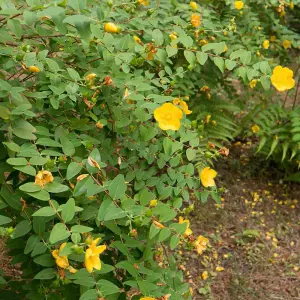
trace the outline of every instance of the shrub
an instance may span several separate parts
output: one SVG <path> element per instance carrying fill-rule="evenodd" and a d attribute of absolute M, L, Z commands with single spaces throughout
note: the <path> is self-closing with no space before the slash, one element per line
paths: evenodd
<path fill-rule="evenodd" d="M 215 185 L 216 172 L 210 168 L 213 159 L 220 155 L 228 155 L 227 148 L 219 151 L 207 141 L 229 140 L 234 126 L 229 116 L 236 106 L 227 104 L 217 92 L 218 82 L 230 93 L 230 85 L 223 84 L 229 73 L 247 83 L 258 78 L 265 89 L 269 88 L 272 71 L 267 61 L 252 54 L 257 48 L 245 39 L 241 41 L 236 19 L 244 22 L 240 11 L 230 1 L 219 1 L 216 7 L 163 0 L 151 3 L 146 0 L 130 1 L 51 1 L 28 0 L 21 5 L 10 1 L 1 2 L 1 61 L 2 67 L 0 115 L 1 119 L 1 207 L 0 225 L 7 225 L 3 232 L 10 237 L 8 244 L 13 264 L 21 264 L 22 282 L 1 279 L 5 287 L 1 295 L 7 298 L 13 294 L 20 299 L 155 299 L 191 299 L 191 292 L 171 252 L 180 242 L 186 242 L 191 250 L 201 254 L 209 244 L 206 236 L 194 237 L 188 219 L 176 218 L 195 197 L 205 202 L 210 195 L 219 203 L 220 196 Z M 215 115 L 202 119 L 201 100 L 208 102 L 210 93 L 204 75 L 214 91 L 212 95 L 219 105 Z M 251 14 L 251 2 L 242 9 Z M 199 117 L 191 115 L 191 107 Z M 209 42 L 205 41 L 209 32 Z"/>

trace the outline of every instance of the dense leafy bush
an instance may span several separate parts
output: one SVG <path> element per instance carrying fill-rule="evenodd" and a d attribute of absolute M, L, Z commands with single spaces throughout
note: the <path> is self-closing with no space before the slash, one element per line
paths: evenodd
<path fill-rule="evenodd" d="M 220 196 L 215 185 L 216 172 L 210 168 L 213 159 L 229 152 L 219 142 L 231 138 L 236 126 L 232 121 L 232 113 L 239 110 L 238 104 L 225 102 L 232 93 L 231 86 L 232 78 L 241 78 L 246 85 L 255 80 L 260 81 L 264 89 L 270 89 L 271 82 L 280 90 L 291 89 L 295 83 L 288 69 L 281 69 L 275 74 L 266 59 L 256 54 L 266 34 L 255 31 L 253 36 L 248 35 L 253 29 L 244 25 L 259 26 L 265 20 L 259 20 L 259 9 L 250 1 L 244 5 L 230 1 L 204 1 L 203 5 L 165 0 L 151 1 L 80 1 L 76 0 L 58 1 L 28 0 L 22 3 L 1 0 L 1 65 L 0 95 L 1 139 L 1 207 L 0 225 L 6 225 L 2 233 L 9 236 L 8 245 L 13 264 L 21 263 L 22 287 L 18 281 L 0 281 L 5 286 L 0 295 L 6 299 L 16 291 L 15 297 L 22 299 L 169 299 L 191 299 L 191 292 L 170 251 L 182 242 L 201 255 L 208 245 L 208 240 L 204 236 L 194 237 L 188 221 L 178 216 L 194 197 L 204 202 L 210 196 L 219 203 Z"/>

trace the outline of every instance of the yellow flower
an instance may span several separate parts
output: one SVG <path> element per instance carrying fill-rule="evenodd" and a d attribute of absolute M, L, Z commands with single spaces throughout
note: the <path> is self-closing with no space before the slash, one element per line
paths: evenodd
<path fill-rule="evenodd" d="M 173 40 L 177 39 L 177 34 L 178 33 L 174 32 L 168 36 L 171 38 L 169 39 Z"/>
<path fill-rule="evenodd" d="M 225 269 L 223 267 L 217 266 L 216 269 L 216 271 L 221 272 Z"/>
<path fill-rule="evenodd" d="M 190 7 L 194 10 L 198 9 L 197 8 L 197 3 L 193 1 L 191 2 L 190 3 Z"/>
<path fill-rule="evenodd" d="M 140 298 L 140 300 L 156 300 L 156 298 L 150 297 L 144 297 Z"/>
<path fill-rule="evenodd" d="M 203 280 L 206 280 L 208 277 L 208 273 L 209 272 L 205 271 L 201 273 L 203 274 L 201 275 Z"/>
<path fill-rule="evenodd" d="M 243 1 L 235 1 L 235 3 L 234 4 L 236 9 L 239 10 L 243 9 L 244 5 Z"/>
<path fill-rule="evenodd" d="M 202 254 L 206 249 L 209 242 L 209 240 L 203 236 L 198 236 L 198 237 L 194 243 L 194 247 L 195 247 L 197 252 L 199 253 L 197 254 Z"/>
<path fill-rule="evenodd" d="M 70 273 L 74 274 L 75 273 L 79 271 L 71 266 L 67 266 L 69 267 L 66 269 L 68 269 Z"/>
<path fill-rule="evenodd" d="M 147 0 L 138 0 L 138 2 L 140 5 L 147 6 L 149 5 L 149 1 Z"/>
<path fill-rule="evenodd" d="M 284 40 L 282 43 L 282 46 L 285 48 L 283 49 L 287 49 L 291 47 L 291 42 L 288 40 Z"/>
<path fill-rule="evenodd" d="M 216 126 L 217 124 L 218 123 L 214 120 L 211 122 L 213 126 Z"/>
<path fill-rule="evenodd" d="M 263 48 L 266 49 L 268 49 L 270 44 L 269 40 L 264 40 L 263 44 Z"/>
<path fill-rule="evenodd" d="M 192 234 L 192 230 L 188 227 L 190 227 L 190 221 L 187 219 L 183 219 L 183 218 L 181 215 L 179 218 L 179 222 L 177 223 L 182 224 L 187 223 L 187 227 L 184 233 L 184 237 L 186 237 Z"/>
<path fill-rule="evenodd" d="M 35 184 L 40 185 L 42 187 L 46 184 L 52 182 L 53 182 L 54 179 L 51 172 L 43 170 L 41 171 L 39 171 L 37 175 L 35 177 Z"/>
<path fill-rule="evenodd" d="M 270 37 L 270 41 L 273 42 L 276 40 L 276 36 L 273 35 Z"/>
<path fill-rule="evenodd" d="M 257 80 L 256 79 L 252 79 L 254 80 L 251 80 L 249 84 L 250 88 L 253 88 L 251 89 L 255 88 L 256 84 L 257 84 Z"/>
<path fill-rule="evenodd" d="M 136 42 L 141 45 L 143 45 L 143 43 L 142 43 L 140 38 L 137 36 L 133 36 L 133 38 L 135 41 Z"/>
<path fill-rule="evenodd" d="M 203 39 L 199 41 L 200 46 L 202 46 L 208 44 L 208 41 L 205 39 Z"/>
<path fill-rule="evenodd" d="M 200 174 L 200 178 L 201 182 L 204 187 L 210 187 L 215 186 L 215 182 L 214 179 L 217 175 L 217 172 L 209 167 L 205 167 L 201 172 Z"/>
<path fill-rule="evenodd" d="M 293 71 L 286 67 L 283 68 L 282 66 L 276 66 L 273 71 L 273 73 L 271 77 L 271 81 L 272 83 L 278 91 L 282 92 L 293 88 L 295 84 L 295 80 L 293 78 Z"/>
<path fill-rule="evenodd" d="M 174 105 L 178 105 L 181 110 L 186 114 L 187 114 L 187 115 L 192 113 L 193 112 L 189 110 L 188 107 L 187 103 L 184 101 L 178 98 L 176 98 L 173 101 L 173 103 Z"/>
<path fill-rule="evenodd" d="M 116 33 L 120 30 L 118 28 L 114 23 L 110 22 L 109 23 L 105 23 L 104 28 L 105 31 L 109 33 Z"/>
<path fill-rule="evenodd" d="M 61 268 L 65 269 L 66 268 L 69 266 L 68 257 L 66 256 L 60 256 L 60 250 L 61 252 L 66 245 L 66 241 L 65 243 L 61 244 L 60 248 L 53 251 L 52 250 L 52 255 L 55 259 L 56 264 Z"/>
<path fill-rule="evenodd" d="M 93 240 L 90 245 L 85 254 L 85 265 L 88 272 L 90 273 L 94 270 L 92 269 L 101 270 L 101 263 L 99 255 L 104 251 L 106 250 L 106 245 L 96 246 L 100 239 L 101 238 L 96 238 L 98 239 Z"/>
<path fill-rule="evenodd" d="M 253 133 L 258 133 L 260 131 L 260 127 L 256 124 L 254 124 L 251 128 Z"/>
<path fill-rule="evenodd" d="M 28 68 L 28 72 L 29 71 L 33 73 L 37 73 L 41 71 L 40 70 L 38 67 L 34 66 L 29 66 Z"/>
<path fill-rule="evenodd" d="M 294 8 L 294 2 L 292 0 L 290 3 L 290 9 L 293 10 Z"/>
<path fill-rule="evenodd" d="M 197 28 L 198 27 L 200 26 L 201 22 L 201 16 L 197 14 L 192 14 L 190 22 L 191 22 L 192 26 Z"/>
<path fill-rule="evenodd" d="M 208 124 L 210 122 L 211 116 L 212 115 L 207 115 L 205 119 L 205 123 Z"/>
<path fill-rule="evenodd" d="M 168 129 L 175 130 L 179 130 L 181 123 L 180 125 L 180 121 L 182 118 L 182 114 L 183 116 L 181 109 L 180 109 L 171 103 L 165 103 L 160 107 L 155 109 L 154 112 L 154 117 L 155 119 L 158 123 L 159 127 L 163 130 L 170 130 Z"/>
<path fill-rule="evenodd" d="M 154 220 L 151 222 L 157 227 L 161 229 L 165 228 L 165 226 L 159 222 L 158 222 Z"/>
<path fill-rule="evenodd" d="M 227 52 L 228 51 L 228 47 L 225 43 L 225 46 L 223 52 Z"/>
<path fill-rule="evenodd" d="M 123 99 L 127 98 L 131 93 L 129 92 L 128 88 L 126 88 L 123 95 Z"/>
<path fill-rule="evenodd" d="M 90 80 L 95 78 L 97 75 L 94 73 L 90 73 L 92 74 L 88 74 L 86 77 L 86 80 Z"/>
<path fill-rule="evenodd" d="M 157 205 L 157 201 L 158 200 L 154 199 L 150 201 L 149 206 L 152 207 L 156 207 Z"/>

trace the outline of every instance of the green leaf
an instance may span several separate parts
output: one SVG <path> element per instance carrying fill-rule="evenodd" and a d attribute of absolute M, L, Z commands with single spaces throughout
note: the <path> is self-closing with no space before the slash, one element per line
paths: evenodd
<path fill-rule="evenodd" d="M 74 177 L 78 174 L 79 174 L 82 169 L 82 165 L 78 164 L 80 163 L 75 162 L 71 162 L 68 166 L 66 175 L 66 179 L 69 180 Z"/>
<path fill-rule="evenodd" d="M 263 136 L 263 138 L 262 136 L 259 144 L 258 149 L 256 152 L 257 153 L 262 149 L 265 144 L 267 140 L 267 137 Z"/>
<path fill-rule="evenodd" d="M 72 233 L 85 233 L 93 231 L 93 228 L 81 225 L 73 225 L 71 229 Z"/>
<path fill-rule="evenodd" d="M 208 54 L 203 52 L 199 52 L 199 50 L 196 54 L 196 57 L 200 65 L 204 65 L 208 58 Z"/>
<path fill-rule="evenodd" d="M 161 242 L 167 239 L 171 234 L 171 232 L 169 228 L 165 228 L 161 229 L 161 230 L 158 237 L 158 242 Z"/>
<path fill-rule="evenodd" d="M 251 52 L 249 51 L 247 51 L 240 56 L 240 61 L 241 59 L 242 64 L 246 65 L 250 63 L 251 61 Z"/>
<path fill-rule="evenodd" d="M 273 138 L 273 140 L 271 146 L 270 151 L 267 157 L 267 159 L 271 156 L 279 142 L 279 139 L 277 138 Z"/>
<path fill-rule="evenodd" d="M 29 161 L 29 163 L 32 165 L 38 165 L 42 166 L 46 164 L 48 161 L 48 159 L 43 157 L 37 156 L 32 157 Z"/>
<path fill-rule="evenodd" d="M 266 61 L 262 61 L 264 62 L 261 62 L 259 66 L 262 73 L 266 75 L 270 75 L 272 72 L 272 71 L 270 67 L 268 62 Z"/>
<path fill-rule="evenodd" d="M 191 161 L 195 158 L 197 152 L 196 150 L 192 148 L 188 148 L 186 151 L 187 158 L 190 162 Z"/>
<path fill-rule="evenodd" d="M 39 138 L 36 142 L 36 144 L 49 147 L 61 147 L 61 144 L 49 138 Z"/>
<path fill-rule="evenodd" d="M 152 37 L 154 41 L 157 46 L 161 46 L 163 44 L 164 40 L 164 38 L 162 32 L 158 29 L 154 29 L 152 33 Z"/>
<path fill-rule="evenodd" d="M 178 53 L 178 49 L 169 45 L 167 45 L 166 48 L 166 50 L 168 57 L 171 57 L 177 54 Z"/>
<path fill-rule="evenodd" d="M 120 292 L 120 288 L 111 282 L 107 280 L 103 279 L 100 279 L 97 283 L 99 289 L 104 296 L 106 296 Z"/>
<path fill-rule="evenodd" d="M 225 61 L 225 65 L 227 69 L 231 71 L 232 70 L 237 66 L 235 65 L 237 65 L 235 61 L 227 59 Z"/>
<path fill-rule="evenodd" d="M 97 218 L 101 221 L 108 221 L 110 220 L 123 218 L 126 214 L 121 208 L 117 207 L 111 199 L 107 198 L 105 198 L 100 207 L 98 212 L 98 216 Z"/>
<path fill-rule="evenodd" d="M 216 54 L 220 54 L 223 53 L 226 45 L 225 42 L 221 42 L 219 43 L 209 43 L 203 46 L 202 47 L 202 52 L 206 52 L 210 50 L 213 50 Z"/>
<path fill-rule="evenodd" d="M 33 259 L 34 263 L 35 263 L 42 266 L 47 267 L 51 267 L 55 265 L 55 262 L 53 256 L 50 254 L 45 254 L 38 256 Z"/>
<path fill-rule="evenodd" d="M 67 70 L 70 76 L 73 80 L 78 81 L 81 79 L 79 74 L 76 70 L 69 68 L 67 68 Z"/>
<path fill-rule="evenodd" d="M 88 290 L 82 294 L 79 300 L 97 300 L 98 298 L 98 293 L 96 289 L 92 289 Z"/>
<path fill-rule="evenodd" d="M 66 223 L 72 220 L 75 214 L 75 200 L 72 198 L 70 198 L 64 206 L 62 210 L 62 218 L 64 221 Z"/>
<path fill-rule="evenodd" d="M 205 204 L 207 201 L 208 197 L 210 193 L 207 191 L 202 191 L 201 194 L 200 198 L 202 203 Z"/>
<path fill-rule="evenodd" d="M 48 206 L 47 207 L 43 207 L 39 209 L 39 210 L 32 214 L 32 216 L 47 217 L 52 216 L 56 214 L 55 210 L 52 207 Z"/>
<path fill-rule="evenodd" d="M 224 71 L 224 60 L 222 58 L 218 57 L 214 57 L 213 60 L 216 65 L 223 74 Z"/>
<path fill-rule="evenodd" d="M 105 274 L 111 272 L 115 270 L 115 267 L 111 266 L 112 265 L 105 264 L 102 262 L 101 266 L 101 270 L 96 272 L 100 274 Z"/>
<path fill-rule="evenodd" d="M 35 140 L 36 138 L 36 136 L 31 132 L 23 128 L 19 127 L 14 127 L 13 129 L 13 133 L 18 137 L 22 139 L 29 140 Z"/>
<path fill-rule="evenodd" d="M 41 190 L 41 187 L 38 185 L 32 182 L 31 182 L 23 184 L 19 188 L 20 190 L 26 192 L 37 192 Z"/>
<path fill-rule="evenodd" d="M 64 192 L 69 190 L 69 188 L 67 186 L 55 181 L 52 182 L 47 184 L 44 187 L 45 190 L 51 193 L 59 193 Z"/>
<path fill-rule="evenodd" d="M 161 229 L 156 226 L 157 225 L 151 224 L 149 232 L 149 239 L 153 239 L 160 231 Z"/>
<path fill-rule="evenodd" d="M 34 276 L 34 279 L 43 280 L 48 280 L 53 278 L 56 277 L 56 270 L 52 268 L 48 268 L 46 269 L 45 269 L 40 272 Z"/>
<path fill-rule="evenodd" d="M 17 39 L 20 39 L 22 35 L 22 28 L 19 20 L 15 19 L 10 19 L 7 21 L 7 25 L 9 29 L 13 32 Z"/>
<path fill-rule="evenodd" d="M 269 90 L 270 88 L 271 82 L 270 84 L 270 79 L 266 77 L 265 78 L 264 76 L 260 78 L 260 81 L 262 85 L 265 90 Z"/>
<path fill-rule="evenodd" d="M 37 235 L 33 235 L 31 236 L 30 236 L 26 243 L 26 245 L 24 250 L 24 254 L 28 254 L 33 251 L 37 244 L 38 242 L 39 244 L 40 239 Z"/>
<path fill-rule="evenodd" d="M 172 147 L 173 142 L 172 141 L 170 138 L 166 137 L 165 137 L 163 141 L 163 145 L 164 151 L 167 156 L 171 156 L 173 152 Z"/>
<path fill-rule="evenodd" d="M 127 185 L 126 185 L 124 176 L 121 174 L 119 174 L 111 181 L 108 189 L 110 196 L 114 199 L 119 199 L 123 197 L 124 196 L 127 189 Z"/>
<path fill-rule="evenodd" d="M 61 223 L 58 223 L 54 225 L 50 234 L 49 241 L 51 244 L 55 244 L 57 242 L 65 239 L 69 237 L 71 233 L 68 231 L 65 225 Z"/>
<path fill-rule="evenodd" d="M 73 144 L 70 140 L 63 136 L 60 139 L 62 147 L 63 152 L 68 156 L 72 156 L 75 152 L 75 148 Z"/>
<path fill-rule="evenodd" d="M 18 152 L 16 153 L 20 152 L 20 146 L 13 142 L 3 142 L 4 145 L 10 150 L 14 152 Z M 0 109 L 1 111 L 1 106 Z"/>
<path fill-rule="evenodd" d="M 18 166 L 24 166 L 28 164 L 28 161 L 24 158 L 10 158 L 6 160 L 7 163 L 11 165 Z"/>
<path fill-rule="evenodd" d="M 191 66 L 195 66 L 196 60 L 195 54 L 192 51 L 186 50 L 184 51 L 184 55 L 186 59 L 189 63 Z"/>
<path fill-rule="evenodd" d="M 0 118 L 5 119 L 3 120 L 8 120 L 10 115 L 10 111 L 4 106 L 0 105 Z"/>
<path fill-rule="evenodd" d="M 185 231 L 187 227 L 187 223 L 180 224 L 178 223 L 172 223 L 169 227 L 170 229 L 174 229 L 178 234 L 183 234 Z"/>
<path fill-rule="evenodd" d="M 32 228 L 31 224 L 28 220 L 24 220 L 22 221 L 16 225 L 15 230 L 12 235 L 14 239 L 21 237 L 27 234 Z"/>
<path fill-rule="evenodd" d="M 8 223 L 12 222 L 12 219 L 8 217 L 0 215 L 0 226 L 1 226 L 5 224 L 9 224 Z"/>
<path fill-rule="evenodd" d="M 33 197 L 42 201 L 46 201 L 50 200 L 50 194 L 45 190 L 41 190 L 37 192 L 27 192 L 27 194 L 31 196 L 32 197 Z"/>
<path fill-rule="evenodd" d="M 170 246 L 171 250 L 174 250 L 178 245 L 180 240 L 179 236 L 175 235 L 173 235 L 170 240 Z"/>
<path fill-rule="evenodd" d="M 14 169 L 18 170 L 26 174 L 28 174 L 32 176 L 35 176 L 36 175 L 36 171 L 34 167 L 30 166 L 15 166 Z"/>
<path fill-rule="evenodd" d="M 56 73 L 61 70 L 60 69 L 60 68 L 56 61 L 54 59 L 46 58 L 45 60 L 49 68 L 52 72 Z"/>

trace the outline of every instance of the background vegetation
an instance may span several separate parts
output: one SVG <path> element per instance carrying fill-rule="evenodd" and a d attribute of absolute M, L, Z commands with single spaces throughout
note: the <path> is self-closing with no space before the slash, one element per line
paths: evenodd
<path fill-rule="evenodd" d="M 216 186 L 217 175 L 213 163 L 229 155 L 229 144 L 239 145 L 252 139 L 261 158 L 285 172 L 281 179 L 299 181 L 300 150 L 299 69 L 299 1 L 261 0 L 257 1 L 205 0 L 196 2 L 165 0 L 111 1 L 67 0 L 59 1 L 27 0 L 23 1 L 0 1 L 0 59 L 1 63 L 0 96 L 0 133 L 2 142 L 0 146 L 0 216 L 1 234 L 5 237 L 12 265 L 18 265 L 19 277 L 3 273 L 0 281 L 2 298 L 27 299 L 133 299 L 193 299 L 193 286 L 188 283 L 175 250 L 179 247 L 201 259 L 209 252 L 211 238 L 206 231 L 195 234 L 187 215 L 211 199 L 220 209 L 225 188 Z M 255 232 L 247 232 L 240 239 L 256 236 Z M 209 288 L 203 287 L 202 294 L 208 294 Z M 218 264 L 217 273 L 225 269 Z"/>

